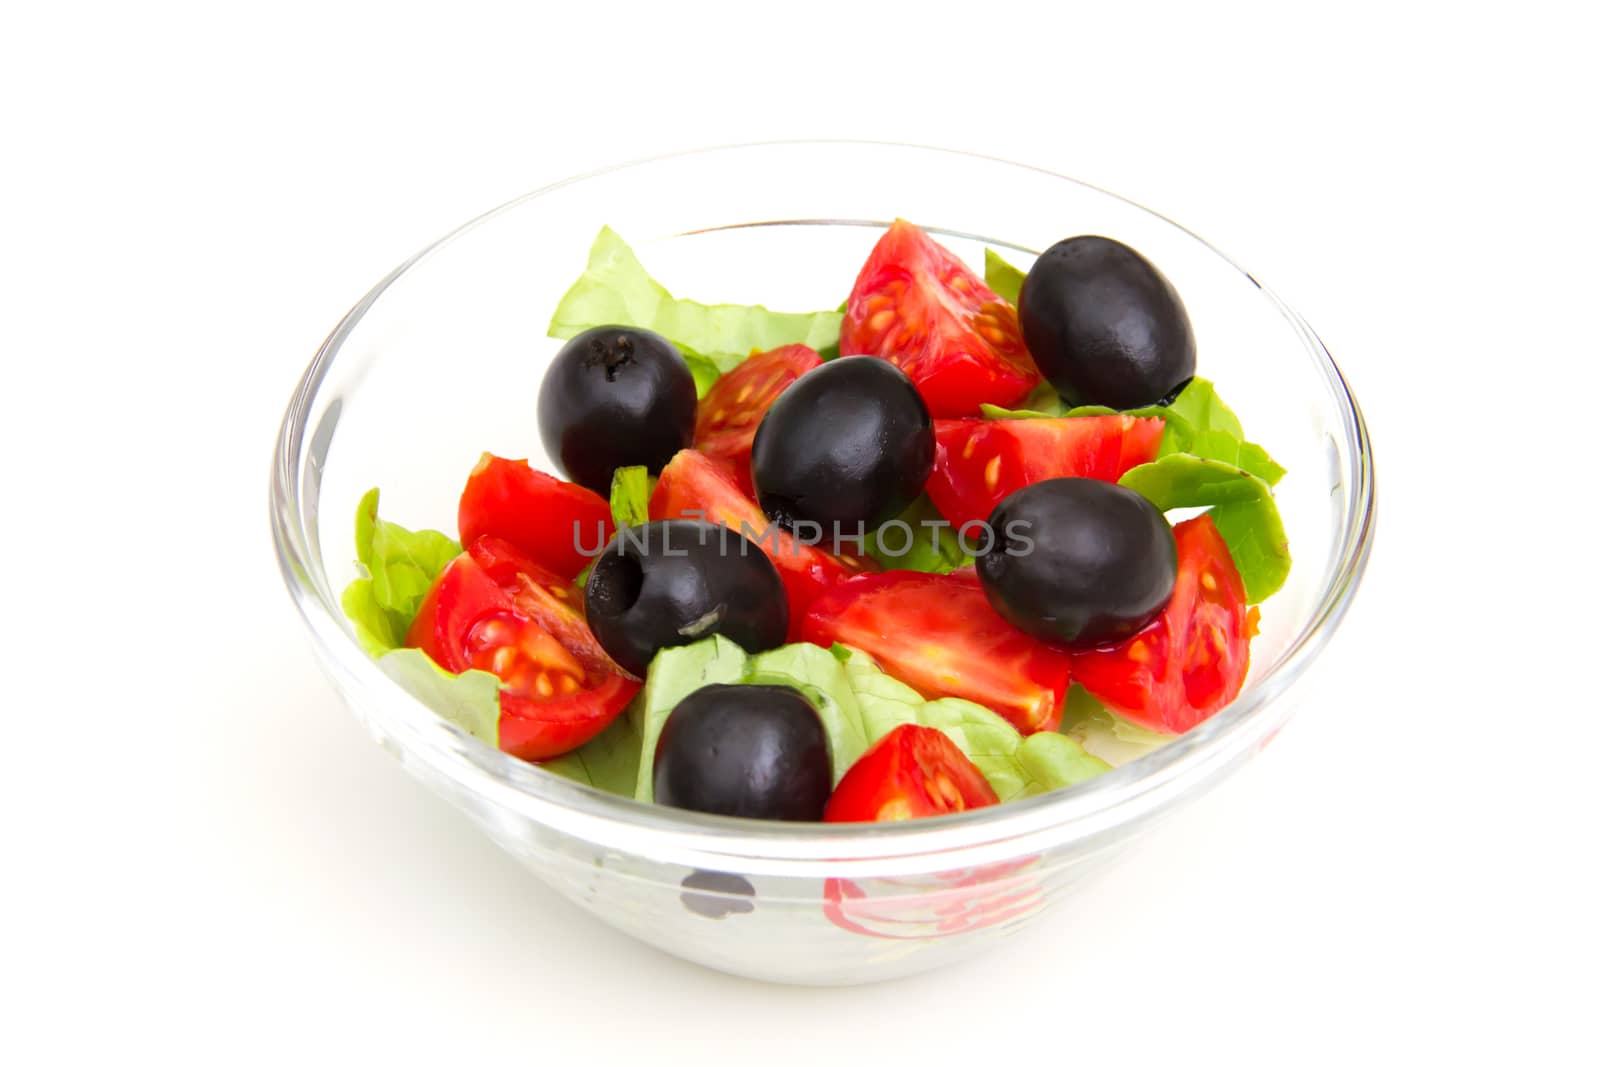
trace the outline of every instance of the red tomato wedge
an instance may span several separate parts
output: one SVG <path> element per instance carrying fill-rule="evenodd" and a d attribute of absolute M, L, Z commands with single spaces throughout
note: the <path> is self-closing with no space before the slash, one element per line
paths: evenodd
<path fill-rule="evenodd" d="M 855 281 L 841 327 L 840 350 L 843 355 L 870 355 L 890 360 L 913 380 L 935 418 L 976 414 L 982 402 L 1012 407 L 1042 380 L 1023 344 L 1015 307 L 1001 299 L 957 257 L 906 220 L 897 220 L 877 243 Z"/>
<path fill-rule="evenodd" d="M 547 569 L 570 581 L 591 560 L 579 548 L 597 554 L 615 533 L 609 503 L 591 490 L 532 469 L 526 460 L 508 460 L 485 454 L 471 473 L 459 503 L 458 524 L 461 544 L 470 545 L 485 535 L 501 538 Z"/>
<path fill-rule="evenodd" d="M 975 574 L 967 570 L 940 575 L 908 571 L 888 571 L 857 577 L 834 586 L 812 603 L 801 630 L 801 639 L 827 647 L 837 641 L 870 653 L 887 673 L 929 697 L 961 697 L 991 708 L 1025 734 L 1057 728 L 1071 672 L 1070 653 L 1034 639 L 1004 621 L 990 606 Z"/>
<path fill-rule="evenodd" d="M 958 812 L 998 803 L 998 797 L 981 772 L 952 741 L 937 729 L 906 723 L 889 732 L 862 755 L 838 783 L 823 813 L 825 822 L 857 822 L 898 821 Z"/>
<path fill-rule="evenodd" d="M 1073 675 L 1092 694 L 1135 724 L 1158 732 L 1181 733 L 1213 715 L 1238 695 L 1249 666 L 1249 642 L 1257 630 L 1259 610 L 1246 607 L 1244 588 L 1227 546 L 1207 514 L 1175 526 L 1179 568 L 1172 597 L 1162 614 L 1137 635 L 1113 647 L 1074 654 Z"/>
<path fill-rule="evenodd" d="M 790 617 L 789 640 L 796 640 L 807 606 L 825 589 L 861 571 L 870 563 L 858 557 L 834 555 L 817 547 L 804 545 L 785 531 L 772 525 L 753 498 L 742 490 L 728 465 L 689 448 L 678 453 L 662 472 L 648 508 L 651 520 L 686 517 L 720 524 L 755 541 L 776 564 L 788 597 Z"/>
<path fill-rule="evenodd" d="M 534 563 L 505 541 L 483 537 L 447 566 L 428 593 L 407 636 L 406 645 L 422 650 L 442 668 L 457 673 L 473 668 L 491 672 L 501 679 L 499 737 L 501 750 L 530 761 L 551 758 L 575 749 L 606 728 L 641 685 L 612 664 L 582 619 L 579 592 L 568 581 Z"/>
<path fill-rule="evenodd" d="M 982 419 L 936 420 L 935 465 L 925 489 L 941 514 L 959 529 L 965 522 L 984 521 L 1004 498 L 1027 485 L 1058 477 L 1083 477 L 1115 482 L 1131 468 L 1155 460 L 1165 426 L 1164 419 L 1112 415 L 1096 417 L 986 420 Z"/>
<path fill-rule="evenodd" d="M 793 344 L 752 355 L 731 371 L 721 377 L 699 402 L 693 444 L 697 450 L 729 463 L 741 488 L 749 496 L 755 496 L 750 470 L 750 459 L 754 435 L 767 410 L 781 393 L 804 373 L 822 364 L 822 358 L 807 345 Z"/>

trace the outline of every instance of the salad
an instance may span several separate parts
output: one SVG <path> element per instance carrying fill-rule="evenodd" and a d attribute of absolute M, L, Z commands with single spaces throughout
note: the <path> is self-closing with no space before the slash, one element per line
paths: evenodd
<path fill-rule="evenodd" d="M 886 821 L 943 815 L 1073 786 L 1138 756 L 1216 714 L 1240 693 L 1263 602 L 1285 583 L 1291 559 L 1272 488 L 1285 473 L 1197 371 L 1197 343 L 1180 295 L 1152 262 L 1114 239 L 1079 235 L 1052 245 L 1025 273 L 989 251 L 980 273 L 903 219 L 882 234 L 839 309 L 797 314 L 676 298 L 651 277 L 618 233 L 602 229 L 582 273 L 557 306 L 548 332 L 565 343 L 546 370 L 533 425 L 562 478 L 517 459 L 484 455 L 466 478 L 452 535 L 380 519 L 378 489 L 361 500 L 355 527 L 360 575 L 342 596 L 357 637 L 384 670 L 468 734 L 550 772 L 629 798 L 704 812 L 791 821 Z"/>

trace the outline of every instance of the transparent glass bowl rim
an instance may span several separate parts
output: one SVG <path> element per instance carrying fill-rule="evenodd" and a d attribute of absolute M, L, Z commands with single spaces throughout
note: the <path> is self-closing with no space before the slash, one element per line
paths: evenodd
<path fill-rule="evenodd" d="M 808 140 L 724 145 L 640 159 L 565 179 L 493 208 L 418 252 L 370 290 L 337 325 L 311 361 L 293 394 L 276 443 L 270 487 L 270 517 L 280 566 L 295 605 L 311 631 L 323 660 L 351 702 L 381 723 L 405 755 L 504 816 L 517 815 L 608 849 L 701 868 L 804 877 L 915 874 L 996 862 L 1096 838 L 1153 814 L 1201 787 L 1273 735 L 1287 713 L 1272 715 L 1274 703 L 1307 669 L 1347 611 L 1370 555 L 1375 519 L 1375 481 L 1367 426 L 1339 368 L 1306 322 L 1263 285 L 1262 293 L 1289 322 L 1337 401 L 1337 416 L 1348 455 L 1348 504 L 1334 567 L 1311 613 L 1277 664 L 1224 711 L 1149 755 L 1075 788 L 937 819 L 887 824 L 795 824 L 718 817 L 640 803 L 553 775 L 483 744 L 445 721 L 379 668 L 347 629 L 302 505 L 301 451 L 319 389 L 347 338 L 393 282 L 450 242 L 525 203 L 587 179 L 669 160 L 798 145 L 847 150 L 852 146 L 964 158 L 1039 173 L 1124 201 L 1182 231 L 1260 287 L 1259 282 L 1213 246 L 1177 223 L 1113 193 L 1053 172 L 993 157 L 941 148 L 870 141 Z"/>

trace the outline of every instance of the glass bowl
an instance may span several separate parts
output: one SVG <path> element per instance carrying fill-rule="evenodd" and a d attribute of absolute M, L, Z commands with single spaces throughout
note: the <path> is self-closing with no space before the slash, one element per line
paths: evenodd
<path fill-rule="evenodd" d="M 1267 743 L 1295 708 L 1293 685 L 1332 634 L 1351 601 L 1370 551 L 1375 504 L 1370 442 L 1357 404 L 1333 361 L 1306 323 L 1250 275 L 1179 225 L 1109 193 L 1042 170 L 957 152 L 871 143 L 801 142 L 718 148 L 639 162 L 561 182 L 497 208 L 422 251 L 378 284 L 341 321 L 312 361 L 291 400 L 275 450 L 270 511 L 282 572 L 322 662 L 355 714 L 405 768 L 458 807 L 542 880 L 605 922 L 673 954 L 728 972 L 782 982 L 844 984 L 889 978 L 956 960 L 1014 932 L 1108 862 L 1142 830 L 1224 778 Z M 494 750 L 450 726 L 379 669 L 357 644 L 339 608 L 339 592 L 354 576 L 353 519 L 363 491 L 381 486 L 383 515 L 408 526 L 453 529 L 459 490 L 481 452 L 520 457 L 552 470 L 537 433 L 534 402 L 546 363 L 558 349 L 545 326 L 603 224 L 618 230 L 674 295 L 800 311 L 838 306 L 880 231 L 898 216 L 920 223 L 974 265 L 990 245 L 1025 269 L 1036 252 L 1069 234 L 1106 234 L 1138 248 L 1172 279 L 1193 317 L 1201 368 L 1288 472 L 1277 493 L 1296 559 L 1287 587 L 1265 604 L 1247 686 L 1229 708 L 1156 752 L 1070 790 L 940 819 L 881 825 L 798 825 L 736 820 L 643 805 L 568 781 Z"/>

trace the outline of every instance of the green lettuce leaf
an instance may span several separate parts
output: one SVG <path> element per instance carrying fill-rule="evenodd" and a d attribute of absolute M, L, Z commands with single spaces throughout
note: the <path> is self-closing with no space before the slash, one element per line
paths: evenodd
<path fill-rule="evenodd" d="M 830 651 L 843 665 L 861 711 L 865 737 L 870 746 L 899 725 L 918 722 L 918 709 L 927 702 L 917 691 L 882 671 L 870 655 L 860 650 L 841 644 L 834 644 Z"/>
<path fill-rule="evenodd" d="M 842 315 L 834 310 L 809 313 L 774 312 L 760 305 L 709 305 L 674 297 L 645 271 L 634 253 L 616 232 L 605 226 L 592 245 L 586 269 L 559 302 L 549 326 L 549 336 L 565 340 L 598 325 L 626 325 L 652 330 L 670 339 L 682 349 L 703 395 L 715 378 L 709 374 L 714 366 L 720 375 L 755 351 L 765 351 L 786 344 L 799 343 L 836 352 Z"/>
<path fill-rule="evenodd" d="M 1173 735 L 1168 735 L 1144 729 L 1118 716 L 1080 685 L 1073 682 L 1068 693 L 1059 732 L 1075 741 L 1086 751 L 1114 766 L 1121 766 L 1160 747 L 1173 739 Z"/>
<path fill-rule="evenodd" d="M 379 491 L 374 487 L 359 502 L 356 519 L 356 551 L 366 582 L 346 589 L 343 599 L 343 608 L 356 626 L 358 636 L 370 652 L 399 646 L 437 574 L 462 551 L 460 545 L 445 534 L 430 530 L 412 531 L 377 517 Z"/>
<path fill-rule="evenodd" d="M 1022 419 L 1045 419 L 1062 417 L 1066 412 L 1023 408 L 1015 409 L 1007 409 L 998 405 L 983 403 L 979 405 L 981 417 L 991 420 Z"/>
<path fill-rule="evenodd" d="M 419 650 L 400 647 L 430 586 L 444 567 L 460 553 L 460 546 L 446 535 L 432 530 L 412 531 L 377 517 L 379 490 L 373 489 L 362 498 L 356 516 L 356 552 L 364 576 L 352 581 L 341 596 L 341 605 L 362 645 L 383 670 L 441 716 L 486 743 L 498 747 L 499 679 L 490 672 L 471 670 L 457 676 L 442 669 Z"/>
<path fill-rule="evenodd" d="M 1034 796 L 1087 781 L 1111 769 L 1111 764 L 1087 751 L 1075 740 L 1063 734 L 1046 732 L 1031 735 L 1023 739 L 1016 751 L 1015 758 L 1024 782 L 1022 796 Z"/>
<path fill-rule="evenodd" d="M 1205 507 L 1227 545 L 1244 584 L 1248 602 L 1257 603 L 1269 597 L 1283 586 L 1292 564 L 1287 537 L 1270 487 L 1262 479 L 1229 463 L 1177 453 L 1134 468 L 1122 476 L 1119 483 L 1138 492 L 1163 510 Z"/>
<path fill-rule="evenodd" d="M 704 355 L 679 344 L 680 349 L 695 381 L 698 397 L 703 398 L 722 375 L 742 363 L 749 353 Z"/>
<path fill-rule="evenodd" d="M 633 795 L 640 801 L 653 801 L 653 757 L 663 724 L 672 711 L 683 698 L 704 686 L 716 684 L 734 684 L 744 679 L 749 658 L 741 647 L 726 638 L 717 635 L 694 644 L 661 650 L 651 661 L 644 687 L 627 712 L 638 740 L 639 758 Z"/>
<path fill-rule="evenodd" d="M 1020 292 L 1026 273 L 1006 261 L 991 249 L 985 248 L 984 275 L 985 284 L 1000 297 L 1014 305 L 1018 303 Z"/>
<path fill-rule="evenodd" d="M 825 362 L 838 358 L 841 354 L 839 337 L 835 337 L 833 341 L 829 344 L 816 348 L 819 358 Z M 847 298 L 836 307 L 836 313 L 840 315 L 841 321 L 848 309 L 849 299 Z"/>
<path fill-rule="evenodd" d="M 951 697 L 929 702 L 910 687 L 883 672 L 868 653 L 839 643 L 831 651 L 842 663 L 860 705 L 869 745 L 875 743 L 894 729 L 905 724 L 932 726 L 944 732 L 982 772 L 1002 801 L 1021 795 L 1026 784 L 1014 756 L 1022 737 L 1004 718 L 976 703 Z"/>
<path fill-rule="evenodd" d="M 1217 395 L 1213 383 L 1206 379 L 1196 377 L 1166 408 L 1181 416 L 1192 428 L 1193 432 L 1200 434 L 1215 432 L 1238 438 L 1244 437 L 1242 425 L 1237 416 Z"/>
<path fill-rule="evenodd" d="M 684 357 L 695 383 L 698 398 L 703 399 L 714 385 L 722 373 L 714 362 L 697 354 L 685 352 Z"/>
<path fill-rule="evenodd" d="M 633 797 L 636 792 L 642 748 L 633 708 L 630 704 L 604 731 L 576 750 L 537 765 L 553 773 L 619 796 Z M 642 695 L 635 698 L 635 704 L 643 699 Z"/>
<path fill-rule="evenodd" d="M 1271 486 L 1275 486 L 1287 472 L 1286 468 L 1276 462 L 1262 446 L 1253 442 L 1243 441 L 1239 443 L 1238 457 L 1234 464 L 1257 476 Z M 1211 458 L 1226 458 L 1220 455 Z"/>
<path fill-rule="evenodd" d="M 1001 801 L 1072 785 L 1109 769 L 1109 765 L 1083 751 L 1074 740 L 1058 735 L 1035 735 L 1026 739 L 1000 715 L 976 703 L 951 697 L 926 702 L 916 691 L 884 673 L 868 653 L 842 644 L 833 646 L 832 655 L 841 662 L 859 703 L 869 745 L 902 724 L 913 723 L 942 730 L 985 775 Z M 1058 740 L 1035 743 L 1034 737 L 1055 736 Z"/>
<path fill-rule="evenodd" d="M 922 703 L 916 710 L 916 721 L 921 725 L 936 728 L 947 735 L 980 770 L 1003 802 L 1025 794 L 1028 780 L 1018 759 L 1024 739 L 1010 723 L 989 709 L 973 702 L 951 698 Z"/>
<path fill-rule="evenodd" d="M 1140 417 L 1161 417 L 1166 424 L 1158 456 L 1186 454 L 1205 459 L 1214 459 L 1240 467 L 1274 486 L 1286 472 L 1262 447 L 1246 440 L 1238 416 L 1220 399 L 1211 381 L 1196 377 L 1169 406 L 1152 405 L 1120 413 Z M 1090 405 L 1071 408 L 1065 413 L 1069 417 L 1097 416 L 1119 413 L 1108 407 Z"/>
<path fill-rule="evenodd" d="M 614 522 L 617 528 L 641 526 L 648 522 L 648 504 L 652 489 L 651 480 L 646 468 L 642 466 L 618 467 L 614 473 L 610 493 L 610 506 Z"/>
<path fill-rule="evenodd" d="M 1068 409 L 1056 389 L 1046 380 L 1038 385 L 1023 399 L 1021 408 L 1008 409 L 992 404 L 980 404 L 980 413 L 985 419 L 1040 418 L 1056 418 L 1069 414 Z M 1109 409 L 1105 409 L 1105 413 L 1114 413 Z"/>
<path fill-rule="evenodd" d="M 865 537 L 864 551 L 886 569 L 909 570 L 939 574 L 948 573 L 972 562 L 973 558 L 962 549 L 958 533 L 939 512 L 927 494 L 922 494 L 895 520 L 910 528 L 909 538 L 906 530 L 896 527 L 886 535 L 883 527 Z M 886 537 L 888 547 L 899 554 L 890 553 L 883 544 Z"/>
<path fill-rule="evenodd" d="M 1186 453 L 1231 464 L 1247 471 L 1271 485 L 1276 485 L 1286 470 L 1274 461 L 1262 447 L 1246 440 L 1242 426 L 1237 416 L 1222 400 L 1209 380 L 1197 377 L 1164 409 L 1156 407 L 1142 409 L 1131 414 L 1158 414 L 1164 411 L 1169 420 L 1160 455 Z"/>
<path fill-rule="evenodd" d="M 788 685 L 800 691 L 816 707 L 828 737 L 835 784 L 866 749 L 867 741 L 864 731 L 862 711 L 842 664 L 826 649 L 813 644 L 796 642 L 752 657 L 745 680 L 746 684 Z"/>
<path fill-rule="evenodd" d="M 357 640 L 369 655 L 375 658 L 403 644 L 405 630 L 398 627 L 393 616 L 379 604 L 372 579 L 358 578 L 347 586 L 340 597 L 342 610 L 351 623 Z"/>
<path fill-rule="evenodd" d="M 491 672 L 472 670 L 456 675 L 442 669 L 420 650 L 400 647 L 378 657 L 378 666 L 440 716 L 491 747 L 498 747 L 499 703 L 500 680 Z"/>

